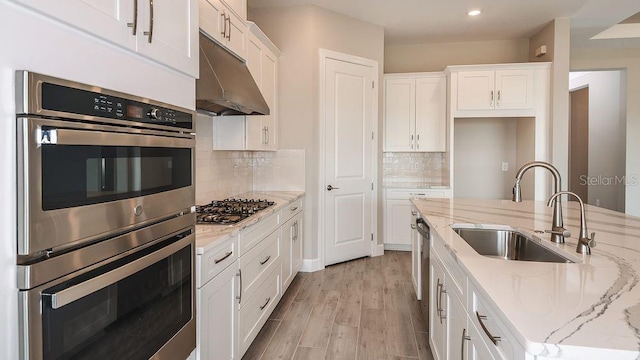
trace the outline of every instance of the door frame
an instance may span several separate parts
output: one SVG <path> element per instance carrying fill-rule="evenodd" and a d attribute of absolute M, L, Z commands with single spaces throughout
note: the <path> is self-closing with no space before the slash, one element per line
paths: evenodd
<path fill-rule="evenodd" d="M 325 268 L 325 216 L 324 212 L 325 204 L 325 194 L 326 137 L 326 99 L 325 97 L 326 85 L 324 80 L 326 75 L 326 61 L 330 59 L 347 62 L 364 66 L 371 67 L 374 73 L 374 87 L 377 91 L 372 100 L 372 145 L 371 151 L 372 161 L 371 173 L 373 185 L 372 195 L 371 222 L 371 232 L 373 235 L 373 241 L 371 241 L 370 256 L 383 255 L 379 253 L 378 238 L 378 219 L 377 215 L 378 201 L 378 155 L 379 124 L 378 113 L 379 91 L 380 78 L 378 61 L 321 48 L 320 47 L 319 52 L 319 141 L 320 147 L 319 176 L 320 180 L 318 189 L 319 193 L 318 210 L 318 260 L 319 258 L 318 270 Z"/>

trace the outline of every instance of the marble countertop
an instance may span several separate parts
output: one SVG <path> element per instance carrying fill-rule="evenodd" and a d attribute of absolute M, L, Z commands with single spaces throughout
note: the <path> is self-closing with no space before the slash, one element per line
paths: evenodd
<path fill-rule="evenodd" d="M 440 199 L 413 199 L 413 203 L 438 236 L 445 246 L 474 283 L 502 314 L 521 346 L 530 354 L 550 358 L 577 359 L 640 359 L 640 225 L 640 218 L 588 205 L 586 215 L 589 232 L 596 232 L 597 246 L 592 249 L 592 255 L 582 255 L 575 252 L 576 238 L 579 233 L 580 215 L 578 203 L 563 201 L 564 224 L 573 234 L 564 244 L 552 244 L 548 234 L 535 234 L 536 230 L 550 229 L 552 210 L 542 202 L 525 201 L 518 203 L 506 200 Z M 538 236 L 542 241 L 578 263 L 563 264 L 504 260 L 485 257 L 478 254 L 452 230 L 451 225 L 462 223 L 508 225 L 530 235 Z"/>
<path fill-rule="evenodd" d="M 390 189 L 435 189 L 433 190 L 440 189 L 448 189 L 452 188 L 448 185 L 442 185 L 423 182 L 401 182 L 395 181 L 393 182 L 383 182 L 383 188 Z"/>
<path fill-rule="evenodd" d="M 214 247 L 216 242 L 229 237 L 234 236 L 244 229 L 260 221 L 264 218 L 278 211 L 292 202 L 304 196 L 305 192 L 295 191 L 270 191 L 268 192 L 249 192 L 235 195 L 234 198 L 255 198 L 266 199 L 270 201 L 275 201 L 274 205 L 257 213 L 257 214 L 232 225 L 212 225 L 200 224 L 196 225 L 196 254 L 202 254 Z"/>

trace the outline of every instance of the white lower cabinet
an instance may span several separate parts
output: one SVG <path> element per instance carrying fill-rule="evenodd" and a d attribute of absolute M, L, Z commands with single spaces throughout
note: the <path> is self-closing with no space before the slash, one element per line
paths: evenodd
<path fill-rule="evenodd" d="M 198 319 L 197 359 L 225 360 L 240 359 L 238 352 L 237 330 L 238 318 L 237 303 L 238 285 L 237 276 L 239 263 L 235 262 L 203 287 L 197 291 Z"/>
<path fill-rule="evenodd" d="M 238 235 L 219 240 L 213 248 L 196 257 L 197 273 L 196 278 L 197 318 L 197 360 L 222 360 L 241 359 L 280 300 L 284 292 L 298 272 L 302 263 L 303 206 L 304 197 L 292 202 L 282 209 L 261 219 L 257 223 L 242 230 Z"/>
<path fill-rule="evenodd" d="M 430 343 L 433 355 L 435 360 L 502 360 L 525 359 L 527 355 L 521 345 L 515 341 L 515 337 L 510 331 L 489 300 L 482 295 L 460 267 L 456 266 L 456 261 L 437 235 L 432 232 L 431 237 L 430 272 Z"/>
<path fill-rule="evenodd" d="M 239 272 L 237 245 L 237 237 L 230 237 L 219 241 L 215 248 L 197 256 L 196 261 L 197 272 L 196 286 L 197 341 L 196 358 L 202 360 L 223 360 L 240 359 L 238 344 L 238 316 Z"/>
<path fill-rule="evenodd" d="M 283 292 L 287 289 L 300 269 L 302 262 L 302 254 L 303 214 L 302 209 L 303 201 L 300 199 L 281 211 L 284 223 L 281 228 L 282 232 L 281 238 L 282 258 L 282 282 Z"/>
<path fill-rule="evenodd" d="M 384 207 L 384 243 L 385 249 L 390 250 L 412 251 L 412 231 L 411 226 L 414 222 L 411 213 L 411 198 L 447 198 L 451 197 L 451 189 L 447 188 L 439 189 L 417 189 L 395 188 L 389 188 L 385 190 Z"/>

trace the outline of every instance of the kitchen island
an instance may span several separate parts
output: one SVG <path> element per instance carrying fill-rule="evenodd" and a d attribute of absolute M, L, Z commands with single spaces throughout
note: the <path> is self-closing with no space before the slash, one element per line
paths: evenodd
<path fill-rule="evenodd" d="M 564 224 L 573 234 L 564 244 L 550 244 L 549 235 L 538 232 L 551 228 L 552 209 L 542 202 L 525 201 L 521 203 L 503 200 L 440 199 L 413 199 L 413 203 L 431 229 L 432 259 L 438 251 L 448 257 L 454 281 L 460 284 L 460 301 L 468 310 L 468 326 L 473 323 L 483 337 L 479 316 L 476 322 L 476 294 L 485 301 L 502 326 L 488 329 L 492 331 L 504 330 L 514 341 L 516 350 L 505 354 L 500 351 L 494 352 L 505 358 L 550 359 L 640 359 L 640 289 L 638 285 L 640 270 L 640 218 L 587 205 L 586 214 L 589 231 L 595 231 L 597 244 L 590 255 L 579 255 L 575 251 L 580 222 L 580 211 L 577 203 L 563 201 Z M 539 240 L 576 263 L 550 263 L 523 261 L 511 261 L 481 256 L 452 229 L 453 224 L 474 224 L 479 228 L 495 225 L 507 225 Z M 494 347 L 489 338 L 484 336 L 484 343 Z M 503 346 L 499 339 L 494 348 Z M 469 332 L 465 329 L 462 342 Z M 432 283 L 432 302 L 434 292 Z"/>

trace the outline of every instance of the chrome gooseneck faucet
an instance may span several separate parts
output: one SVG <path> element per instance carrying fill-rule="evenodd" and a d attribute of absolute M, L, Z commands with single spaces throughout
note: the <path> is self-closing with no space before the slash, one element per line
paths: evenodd
<path fill-rule="evenodd" d="M 547 202 L 547 206 L 551 207 L 554 200 L 557 202 L 559 200 L 559 196 L 565 194 L 574 196 L 579 202 L 580 206 L 581 213 L 580 224 L 580 232 L 576 250 L 577 253 L 591 255 L 591 247 L 595 247 L 595 232 L 591 232 L 591 236 L 589 239 L 589 234 L 587 229 L 585 211 L 585 207 L 583 202 L 581 198 L 576 194 L 572 192 L 566 191 L 560 191 L 552 195 Z"/>
<path fill-rule="evenodd" d="M 557 193 L 561 191 L 561 179 L 560 174 L 554 166 L 546 162 L 538 161 L 535 161 L 524 164 L 518 171 L 516 177 L 516 182 L 513 188 L 513 196 L 512 200 L 515 202 L 522 202 L 521 187 L 520 182 L 525 172 L 530 169 L 536 167 L 541 167 L 550 171 L 554 178 L 554 193 Z M 551 233 L 551 241 L 557 243 L 565 243 L 565 237 L 569 237 L 571 235 L 563 226 L 563 221 L 561 203 L 560 198 L 555 198 L 552 223 L 552 230 L 546 230 L 546 232 Z"/>

